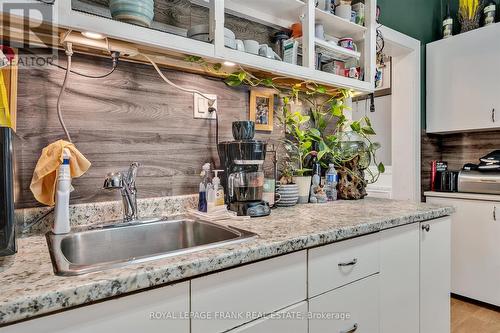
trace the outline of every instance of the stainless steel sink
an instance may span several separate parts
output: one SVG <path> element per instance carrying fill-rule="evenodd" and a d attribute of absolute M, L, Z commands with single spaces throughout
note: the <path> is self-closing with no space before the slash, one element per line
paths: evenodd
<path fill-rule="evenodd" d="M 226 227 L 194 218 L 186 217 L 179 217 L 175 218 L 122 223 L 61 235 L 47 233 L 46 237 L 55 273 L 64 276 L 78 275 L 148 261 L 169 257 L 221 246 L 243 241 L 256 236 L 254 233 L 232 227 Z"/>

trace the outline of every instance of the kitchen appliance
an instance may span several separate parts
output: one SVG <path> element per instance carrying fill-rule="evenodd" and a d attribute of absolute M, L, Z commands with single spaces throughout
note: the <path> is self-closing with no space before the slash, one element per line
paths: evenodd
<path fill-rule="evenodd" d="M 458 191 L 461 192 L 475 193 L 492 194 L 500 194 L 500 171 L 493 171 L 483 172 L 475 170 L 462 170 L 458 177 Z"/>
<path fill-rule="evenodd" d="M 14 182 L 14 168 L 13 143 L 14 135 L 12 129 L 5 127 L 0 127 L 0 205 L 0 256 L 6 256 L 15 254 L 16 250 L 15 235 L 14 206 L 14 195 L 15 191 Z"/>
<path fill-rule="evenodd" d="M 263 166 L 266 154 L 267 143 L 262 141 L 254 140 L 255 128 L 255 123 L 251 121 L 238 121 L 233 123 L 232 126 L 234 141 L 222 142 L 218 144 L 218 149 L 220 161 L 225 170 L 225 174 L 222 180 L 225 188 L 226 201 L 230 210 L 236 212 L 240 216 L 246 216 L 257 217 L 269 215 L 271 211 L 269 203 L 263 200 L 264 186 L 264 173 Z"/>

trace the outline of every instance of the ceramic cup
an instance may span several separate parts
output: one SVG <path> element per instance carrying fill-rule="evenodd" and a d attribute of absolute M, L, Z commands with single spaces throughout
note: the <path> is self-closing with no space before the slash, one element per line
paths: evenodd
<path fill-rule="evenodd" d="M 243 41 L 245 52 L 257 55 L 259 54 L 259 48 L 260 46 L 258 42 L 254 40 L 245 40 Z"/>
<path fill-rule="evenodd" d="M 245 52 L 245 47 L 243 41 L 239 39 L 237 39 L 235 40 L 236 46 L 236 50 Z"/>
<path fill-rule="evenodd" d="M 337 6 L 335 10 L 335 15 L 340 17 L 344 19 L 349 21 L 351 20 L 352 10 L 352 6 L 347 4 L 342 4 L 338 6 Z"/>
<path fill-rule="evenodd" d="M 315 27 L 315 37 L 321 39 L 321 40 L 325 40 L 325 33 L 323 24 L 316 24 Z"/>
<path fill-rule="evenodd" d="M 344 38 L 339 40 L 338 45 L 344 48 L 352 50 L 357 51 L 357 47 L 352 38 Z"/>

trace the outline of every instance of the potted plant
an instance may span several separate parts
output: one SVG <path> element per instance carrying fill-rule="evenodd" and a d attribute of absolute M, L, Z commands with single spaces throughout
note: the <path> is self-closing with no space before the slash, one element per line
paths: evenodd
<path fill-rule="evenodd" d="M 297 184 L 299 192 L 299 196 L 298 203 L 304 204 L 309 202 L 309 194 L 311 182 L 311 175 L 309 174 L 311 170 L 305 167 L 306 159 L 312 150 L 313 140 L 309 126 L 308 128 L 310 117 L 297 112 L 289 112 L 288 101 L 285 96 L 283 111 L 282 123 L 285 127 L 285 131 L 284 146 L 288 160 L 296 167 L 292 167 L 293 183 Z"/>

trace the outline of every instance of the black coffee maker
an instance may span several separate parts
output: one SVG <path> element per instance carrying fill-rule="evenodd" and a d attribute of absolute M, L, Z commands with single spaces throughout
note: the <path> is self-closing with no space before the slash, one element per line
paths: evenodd
<path fill-rule="evenodd" d="M 232 123 L 232 128 L 233 136 L 235 141 L 222 142 L 218 144 L 218 150 L 221 164 L 224 168 L 225 172 L 222 182 L 225 189 L 225 197 L 229 210 L 236 212 L 240 216 L 246 216 L 257 217 L 269 215 L 271 211 L 268 202 L 262 200 L 264 188 L 264 173 L 263 166 L 266 153 L 267 143 L 262 141 L 254 140 L 255 128 L 255 123 L 251 121 L 238 121 Z"/>

